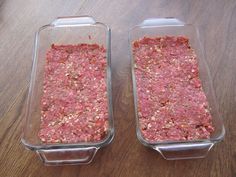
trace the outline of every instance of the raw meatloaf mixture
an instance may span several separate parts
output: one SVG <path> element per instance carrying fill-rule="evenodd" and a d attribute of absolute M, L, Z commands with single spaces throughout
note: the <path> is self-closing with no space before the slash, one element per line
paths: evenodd
<path fill-rule="evenodd" d="M 133 51 L 135 63 L 135 72 L 138 104 L 137 102 L 139 123 L 141 133 L 145 140 L 150 142 L 180 140 L 188 140 L 207 139 L 214 130 L 212 123 L 212 118 L 210 114 L 207 99 L 203 91 L 201 82 L 199 78 L 199 72 L 197 59 L 194 50 L 189 46 L 189 41 L 186 37 L 178 36 L 164 36 L 166 37 L 149 38 L 145 37 L 133 43 Z"/>
<path fill-rule="evenodd" d="M 49 143 L 66 143 L 89 142 L 96 142 L 102 140 L 106 135 L 108 127 L 108 109 L 106 83 L 106 53 L 104 48 L 96 44 L 79 44 L 77 45 L 52 45 L 46 56 L 46 61 L 43 88 L 43 94 L 41 102 L 41 121 L 40 130 L 38 135 L 42 142 Z"/>

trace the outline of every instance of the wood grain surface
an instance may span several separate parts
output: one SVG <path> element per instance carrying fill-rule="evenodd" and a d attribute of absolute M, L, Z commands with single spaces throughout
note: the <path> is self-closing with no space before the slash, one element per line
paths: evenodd
<path fill-rule="evenodd" d="M 96 176 L 103 177 L 185 177 L 191 176 L 198 177 L 236 177 L 236 76 L 236 0 L 230 0 L 172 0 L 79 0 L 39 0 L 0 0 L 0 7 L 0 122 L 0 177 L 47 177 L 51 176 L 64 177 L 92 177 Z M 116 134 L 113 143 L 98 151 L 93 162 L 89 165 L 77 166 L 45 167 L 35 153 L 24 149 L 20 141 L 23 123 L 22 109 L 24 105 L 29 83 L 29 78 L 32 61 L 32 51 L 35 31 L 41 26 L 49 23 L 58 16 L 74 16 L 77 15 L 89 15 L 94 16 L 96 20 L 103 22 L 110 26 L 112 30 L 112 54 L 113 98 Z M 195 24 L 199 28 L 205 51 L 206 57 L 209 64 L 220 112 L 224 120 L 226 131 L 225 139 L 220 143 L 214 146 L 206 158 L 194 160 L 166 161 L 156 152 L 141 145 L 136 138 L 130 68 L 130 59 L 128 53 L 127 33 L 129 28 L 149 17 L 167 17 L 178 17 L 186 22 Z"/>

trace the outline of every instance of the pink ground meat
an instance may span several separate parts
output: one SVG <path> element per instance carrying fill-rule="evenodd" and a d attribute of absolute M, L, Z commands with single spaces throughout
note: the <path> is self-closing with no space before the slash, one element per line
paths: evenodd
<path fill-rule="evenodd" d="M 133 52 L 135 64 L 135 73 L 137 92 L 138 104 L 138 116 L 141 133 L 144 139 L 150 142 L 180 140 L 188 140 L 207 139 L 214 130 L 212 123 L 212 118 L 210 114 L 208 102 L 203 90 L 199 75 L 198 63 L 194 50 L 189 46 L 189 41 L 186 37 L 178 36 L 164 36 L 166 37 L 149 38 L 145 37 L 133 43 Z"/>
<path fill-rule="evenodd" d="M 46 58 L 43 87 L 43 94 L 41 102 L 41 121 L 40 130 L 38 134 L 42 142 L 49 143 L 67 143 L 90 142 L 96 142 L 101 140 L 106 136 L 108 128 L 108 107 L 106 81 L 106 69 L 107 65 L 106 58 L 106 52 L 104 48 L 96 44 L 63 45 L 55 45 L 53 44 L 47 53 Z"/>

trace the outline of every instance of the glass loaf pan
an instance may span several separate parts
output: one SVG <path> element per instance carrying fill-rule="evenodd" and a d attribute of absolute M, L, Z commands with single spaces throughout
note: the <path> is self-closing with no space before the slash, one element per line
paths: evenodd
<path fill-rule="evenodd" d="M 98 149 L 108 144 L 112 141 L 114 134 L 111 86 L 111 53 L 110 49 L 111 41 L 111 32 L 109 27 L 102 23 L 95 21 L 92 17 L 86 16 L 81 16 L 77 17 L 63 17 L 55 19 L 52 23 L 41 27 L 36 34 L 35 41 L 32 71 L 29 92 L 24 114 L 25 118 L 25 124 L 21 141 L 27 148 L 37 152 L 43 162 L 48 165 L 67 164 L 86 164 L 91 162 Z M 78 44 L 82 43 L 103 45 L 106 50 L 107 66 L 107 72 L 106 76 L 108 99 L 109 124 L 106 137 L 101 141 L 96 143 L 92 142 L 69 144 L 46 144 L 41 142 L 38 136 L 40 125 L 40 104 L 43 88 L 43 77 L 46 60 L 46 52 L 53 43 L 66 45 L 67 44 Z"/>
<path fill-rule="evenodd" d="M 214 144 L 222 140 L 224 136 L 225 132 L 224 126 L 222 120 L 220 116 L 217 108 L 217 104 L 214 91 L 212 84 L 212 80 L 207 63 L 204 56 L 204 51 L 201 44 L 198 31 L 193 25 L 185 23 L 175 18 L 151 18 L 145 20 L 140 24 L 132 28 L 129 32 L 129 41 L 131 61 L 132 77 L 134 96 L 134 100 L 136 123 L 136 131 L 137 137 L 142 144 L 146 146 L 154 149 L 160 153 L 165 159 L 173 159 L 171 160 L 179 159 L 200 158 L 205 157 Z M 185 36 L 189 38 L 190 44 L 195 51 L 198 59 L 200 77 L 203 87 L 205 93 L 211 109 L 211 113 L 213 120 L 213 125 L 215 128 L 214 132 L 211 135 L 210 139 L 205 139 L 194 141 L 165 141 L 152 143 L 145 140 L 141 133 L 139 126 L 139 121 L 137 109 L 137 95 L 135 75 L 134 68 L 134 58 L 132 50 L 132 43 L 137 40 L 144 37 L 161 37 L 164 36 Z"/>

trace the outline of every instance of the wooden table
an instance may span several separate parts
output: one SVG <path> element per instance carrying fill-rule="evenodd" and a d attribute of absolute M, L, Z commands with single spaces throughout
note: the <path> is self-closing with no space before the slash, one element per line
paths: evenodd
<path fill-rule="evenodd" d="M 0 0 L 0 38 L 1 42 L 0 51 L 0 164 L 0 177 L 24 176 L 43 177 L 49 176 L 66 177 L 78 176 L 85 177 L 95 176 L 108 177 L 152 177 L 156 176 L 165 177 L 189 176 L 202 177 L 236 177 L 236 118 L 236 58 L 236 0 L 216 0 L 182 1 L 152 0 L 148 1 L 140 0 L 122 0 L 118 1 L 106 0 L 72 0 L 68 1 L 60 0 L 56 1 L 42 0 Z M 116 134 L 113 143 L 99 151 L 90 165 L 79 166 L 45 167 L 34 152 L 25 150 L 20 141 L 23 124 L 23 117 L 21 112 L 24 105 L 29 83 L 29 78 L 32 61 L 32 51 L 35 31 L 41 26 L 50 22 L 58 16 L 90 15 L 98 20 L 107 24 L 112 28 L 112 54 L 114 110 Z M 127 36 L 127 30 L 147 17 L 167 17 L 171 16 L 179 18 L 189 23 L 193 23 L 199 28 L 213 80 L 214 86 L 219 104 L 219 110 L 223 117 L 226 130 L 226 135 L 224 141 L 216 145 L 205 159 L 173 161 L 166 161 L 156 152 L 141 145 L 136 138 L 131 81 Z"/>

